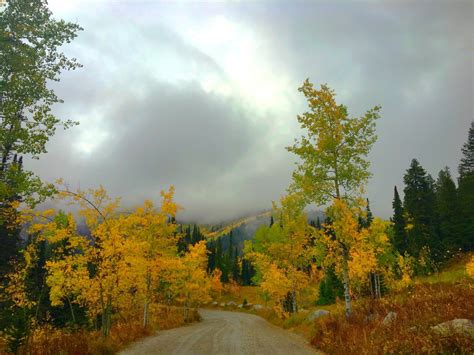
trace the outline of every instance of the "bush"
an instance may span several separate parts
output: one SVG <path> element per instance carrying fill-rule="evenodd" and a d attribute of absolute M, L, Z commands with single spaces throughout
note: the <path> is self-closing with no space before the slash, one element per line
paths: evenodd
<path fill-rule="evenodd" d="M 343 313 L 333 315 L 315 320 L 316 331 L 311 344 L 324 351 L 333 354 L 352 353 L 356 354 L 375 353 L 474 353 L 474 342 L 469 338 L 462 336 L 440 336 L 433 333 L 430 327 L 443 322 L 458 318 L 465 318 L 470 319 L 474 313 L 474 289 L 469 281 L 465 281 L 455 284 L 423 284 L 415 285 L 411 290 L 378 300 L 365 299 L 354 305 L 353 315 L 347 321 Z M 397 312 L 397 319 L 387 326 L 382 325 L 383 318 L 391 311 Z"/>
<path fill-rule="evenodd" d="M 83 329 L 74 331 L 63 328 L 56 328 L 49 323 L 35 329 L 30 336 L 28 343 L 28 349 L 21 347 L 19 353 L 42 354 L 46 355 L 61 354 L 114 354 L 131 343 L 144 337 L 152 335 L 155 331 L 173 328 L 186 324 L 183 309 L 179 307 L 169 307 L 157 305 L 153 305 L 150 310 L 150 327 L 144 328 L 142 324 L 143 320 L 138 314 L 126 319 L 116 319 L 110 333 L 109 338 L 103 339 L 101 331 L 90 331 Z M 187 322 L 200 320 L 199 314 L 196 309 L 190 309 Z M 0 353 L 3 353 L 1 348 Z"/>

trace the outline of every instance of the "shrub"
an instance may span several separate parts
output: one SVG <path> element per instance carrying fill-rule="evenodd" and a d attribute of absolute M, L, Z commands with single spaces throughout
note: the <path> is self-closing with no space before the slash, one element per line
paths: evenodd
<path fill-rule="evenodd" d="M 312 340 L 312 344 L 323 351 L 333 354 L 352 353 L 356 354 L 379 353 L 474 353 L 474 342 L 470 338 L 455 335 L 449 336 L 441 336 L 434 334 L 431 330 L 431 326 L 457 318 L 471 318 L 474 313 L 474 289 L 469 281 L 465 281 L 455 284 L 423 284 L 415 285 L 411 290 L 378 300 L 364 299 L 355 305 L 353 315 L 348 321 L 342 313 L 315 320 L 315 334 Z M 382 322 L 384 318 L 391 311 L 397 312 L 397 319 L 385 327 Z"/>

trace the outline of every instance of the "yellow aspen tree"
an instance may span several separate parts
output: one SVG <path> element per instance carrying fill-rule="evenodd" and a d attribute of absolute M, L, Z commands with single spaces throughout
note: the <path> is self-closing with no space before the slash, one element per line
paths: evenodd
<path fill-rule="evenodd" d="M 304 205 L 300 195 L 294 194 L 281 198 L 281 207 L 274 206 L 274 214 L 277 220 L 271 227 L 263 226 L 259 228 L 253 241 L 246 242 L 245 249 L 245 255 L 254 262 L 259 275 L 261 289 L 274 300 L 279 313 L 284 314 L 283 301 L 288 297 L 290 301 L 289 313 L 295 313 L 297 309 L 297 301 L 300 291 L 307 286 L 309 279 L 305 269 L 309 263 L 309 255 L 308 251 L 312 230 L 303 211 Z"/>
<path fill-rule="evenodd" d="M 50 289 L 50 299 L 53 306 L 68 303 L 74 320 L 72 303 L 76 303 L 86 308 L 91 321 L 100 316 L 103 335 L 108 337 L 112 320 L 112 311 L 121 315 L 130 315 L 142 307 L 144 327 L 149 324 L 149 305 L 154 299 L 156 289 L 170 260 L 178 261 L 176 223 L 171 223 L 180 207 L 173 201 L 174 187 L 161 193 L 162 200 L 159 208 L 155 208 L 151 201 L 145 201 L 143 205 L 130 212 L 119 213 L 120 200 L 110 198 L 101 186 L 99 189 L 70 191 L 66 189 L 60 190 L 59 197 L 79 206 L 78 214 L 84 218 L 90 233 L 86 235 L 79 234 L 72 214 L 67 215 L 50 210 L 39 213 L 28 210 L 24 210 L 23 219 L 31 225 L 30 234 L 36 236 L 36 241 L 45 240 L 53 249 L 52 256 L 46 261 L 45 268 L 47 273 L 46 282 Z M 18 287 L 10 289 L 20 296 L 21 286 L 17 281 Z M 26 256 L 33 257 L 36 243 L 32 243 L 32 249 Z M 206 258 L 205 251 L 198 251 Z M 20 273 L 15 279 L 21 281 Z M 203 258 L 197 258 L 202 265 Z"/>
<path fill-rule="evenodd" d="M 90 236 L 81 235 L 68 242 L 78 244 L 78 240 L 82 240 L 82 249 L 70 255 L 65 253 L 59 258 L 47 263 L 46 268 L 48 272 L 47 282 L 54 292 L 50 295 L 52 303 L 60 303 L 62 297 L 67 297 L 71 289 L 68 285 L 67 280 L 74 280 L 74 285 L 76 296 L 75 302 L 87 307 L 91 319 L 95 319 L 100 313 L 102 333 L 105 337 L 109 335 L 112 322 L 112 308 L 120 309 L 117 302 L 123 291 L 119 287 L 120 263 L 128 252 L 128 246 L 121 232 L 121 221 L 118 217 L 119 199 L 111 199 L 107 194 L 104 187 L 98 189 L 70 191 L 66 189 L 59 189 L 58 197 L 67 200 L 72 204 L 79 204 L 80 208 L 78 212 L 84 219 L 90 232 Z M 43 235 L 48 238 L 48 233 Z"/>
<path fill-rule="evenodd" d="M 300 140 L 296 140 L 293 146 L 287 147 L 287 150 L 297 155 L 300 159 L 293 174 L 293 181 L 289 191 L 299 191 L 304 195 L 308 203 L 314 203 L 320 206 L 332 201 L 355 199 L 359 194 L 371 175 L 368 169 L 370 164 L 366 157 L 376 140 L 375 129 L 375 121 L 379 118 L 380 107 L 376 106 L 368 111 L 361 117 L 349 117 L 347 107 L 336 102 L 334 91 L 324 84 L 318 89 L 307 79 L 299 89 L 307 99 L 310 110 L 296 117 L 301 127 L 306 133 Z M 351 314 L 350 281 L 348 266 L 349 253 L 344 243 L 348 236 L 335 234 L 334 238 L 340 242 L 343 249 L 343 279 L 346 310 L 347 317 Z"/>
<path fill-rule="evenodd" d="M 149 307 L 153 297 L 154 290 L 159 281 L 161 270 L 161 259 L 177 257 L 177 243 L 179 236 L 176 232 L 176 224 L 170 222 L 176 216 L 179 206 L 173 202 L 174 190 L 172 186 L 167 192 L 161 191 L 162 201 L 159 210 L 155 209 L 151 201 L 145 201 L 143 207 L 139 207 L 131 214 L 124 218 L 124 228 L 123 233 L 131 244 L 130 249 L 137 252 L 130 252 L 125 258 L 125 263 L 131 266 L 129 275 L 133 278 L 141 277 L 141 282 L 137 282 L 136 288 L 143 301 L 143 323 L 145 327 L 149 325 Z M 122 279 L 126 280 L 127 276 Z"/>
<path fill-rule="evenodd" d="M 189 246 L 189 250 L 183 257 L 168 259 L 168 263 L 166 270 L 165 278 L 169 284 L 169 290 L 178 302 L 184 306 L 185 319 L 188 319 L 189 309 L 190 308 L 211 300 L 212 284 L 211 279 L 207 273 L 207 252 L 206 241 L 200 241 L 199 243 Z"/>

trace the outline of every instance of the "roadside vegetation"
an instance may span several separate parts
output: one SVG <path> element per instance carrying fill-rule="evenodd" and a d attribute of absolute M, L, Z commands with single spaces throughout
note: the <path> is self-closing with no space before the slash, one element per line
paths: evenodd
<path fill-rule="evenodd" d="M 225 290 L 212 307 L 218 309 L 245 312 L 259 315 L 274 324 L 302 336 L 318 349 L 330 354 L 357 353 L 455 353 L 468 354 L 474 351 L 472 335 L 451 333 L 440 334 L 433 330 L 436 325 L 455 319 L 470 319 L 474 311 L 473 299 L 474 295 L 473 278 L 468 275 L 467 264 L 473 258 L 472 254 L 461 254 L 456 257 L 438 273 L 433 275 L 416 277 L 411 287 L 377 299 L 367 296 L 354 300 L 354 315 L 346 320 L 344 301 L 340 297 L 331 305 L 317 305 L 313 294 L 301 298 L 301 308 L 299 312 L 285 318 L 281 317 L 271 301 L 266 304 L 260 287 L 250 286 Z M 328 314 L 312 319 L 311 315 L 320 310 L 328 311 Z M 385 320 L 392 311 L 397 314 L 392 321 Z M 255 308 L 255 304 L 263 306 Z M 319 292 L 316 290 L 316 300 Z"/>

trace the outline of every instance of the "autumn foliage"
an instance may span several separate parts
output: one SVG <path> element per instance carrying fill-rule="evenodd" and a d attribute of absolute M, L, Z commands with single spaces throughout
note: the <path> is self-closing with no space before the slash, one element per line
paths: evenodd
<path fill-rule="evenodd" d="M 415 354 L 430 353 L 434 354 L 445 353 L 452 353 L 466 354 L 474 352 L 474 344 L 469 337 L 455 334 L 440 336 L 432 331 L 431 327 L 443 322 L 458 318 L 470 319 L 474 313 L 474 290 L 471 283 L 465 281 L 454 284 L 419 284 L 414 286 L 408 291 L 393 294 L 378 300 L 365 299 L 355 304 L 353 315 L 348 319 L 341 313 L 332 315 L 315 321 L 315 331 L 312 344 L 322 351 L 333 354 L 371 354 L 376 353 Z M 396 312 L 398 317 L 389 325 L 383 325 L 383 319 L 390 312 Z"/>
<path fill-rule="evenodd" d="M 77 307 L 85 311 L 91 328 L 100 328 L 104 337 L 109 337 L 117 320 L 141 320 L 141 328 L 149 328 L 151 320 L 151 308 L 159 304 L 184 306 L 182 313 L 185 321 L 196 317 L 190 315 L 190 308 L 211 300 L 211 292 L 219 292 L 221 286 L 218 277 L 207 274 L 207 253 L 205 241 L 190 247 L 188 252 L 179 255 L 177 248 L 179 236 L 175 219 L 179 206 L 173 201 L 174 191 L 173 187 L 161 193 L 161 205 L 157 207 L 149 200 L 129 213 L 121 211 L 120 200 L 110 198 L 103 188 L 87 191 L 72 191 L 58 187 L 58 198 L 79 207 L 77 214 L 86 222 L 88 233 L 80 233 L 74 214 L 51 210 L 35 211 L 26 209 L 21 213 L 22 223 L 29 224 L 29 232 L 32 238 L 23 255 L 23 261 L 9 276 L 5 294 L 13 303 L 12 307 L 27 312 L 33 310 L 38 303 L 28 292 L 27 279 L 30 272 L 38 263 L 39 248 L 46 243 L 51 252 L 44 264 L 45 275 L 44 284 L 49 292 L 48 296 L 52 307 L 67 306 L 71 312 L 72 326 L 79 326 L 76 317 Z M 31 316 L 29 320 L 32 331 L 29 342 L 36 341 L 37 331 L 45 326 L 44 321 Z"/>

